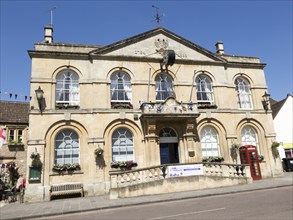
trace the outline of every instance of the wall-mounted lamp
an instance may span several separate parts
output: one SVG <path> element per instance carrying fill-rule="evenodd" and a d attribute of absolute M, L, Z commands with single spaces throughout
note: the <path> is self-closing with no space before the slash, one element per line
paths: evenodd
<path fill-rule="evenodd" d="M 36 91 L 35 89 L 36 96 L 38 101 L 39 109 L 41 113 L 43 112 L 46 106 L 45 105 L 44 96 L 43 98 L 44 92 L 40 87 L 40 85 Z"/>
<path fill-rule="evenodd" d="M 267 112 L 269 109 L 269 104 L 270 94 L 269 94 L 265 91 L 264 95 L 262 96 L 263 100 L 262 102 L 264 110 Z"/>

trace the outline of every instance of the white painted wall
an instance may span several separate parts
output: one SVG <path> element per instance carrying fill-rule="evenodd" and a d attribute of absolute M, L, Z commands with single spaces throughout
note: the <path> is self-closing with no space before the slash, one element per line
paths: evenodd
<path fill-rule="evenodd" d="M 291 95 L 289 95 L 286 100 L 284 104 L 276 116 L 274 120 L 274 125 L 276 133 L 276 140 L 277 142 L 286 143 L 293 143 L 293 99 Z M 280 157 L 282 158 L 286 157 L 282 146 L 280 146 L 279 149 L 280 153 Z"/>

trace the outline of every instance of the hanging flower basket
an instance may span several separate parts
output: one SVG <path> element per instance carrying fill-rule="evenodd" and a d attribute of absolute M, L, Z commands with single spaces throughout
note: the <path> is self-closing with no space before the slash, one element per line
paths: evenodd
<path fill-rule="evenodd" d="M 276 158 L 280 155 L 279 154 L 278 148 L 280 144 L 280 143 L 275 141 L 273 142 L 272 143 L 271 148 L 273 156 Z"/>
<path fill-rule="evenodd" d="M 236 143 L 233 143 L 231 146 L 231 150 L 237 151 L 238 150 L 239 150 L 240 145 Z"/>
<path fill-rule="evenodd" d="M 262 162 L 264 160 L 264 156 L 259 154 L 258 157 L 259 162 Z"/>
<path fill-rule="evenodd" d="M 32 152 L 30 156 L 31 159 L 35 160 L 36 159 L 40 159 L 40 154 L 37 152 Z"/>
<path fill-rule="evenodd" d="M 95 149 L 94 154 L 95 152 L 96 157 L 103 157 L 104 150 L 102 148 L 98 147 L 99 148 Z"/>
<path fill-rule="evenodd" d="M 32 160 L 32 167 L 38 167 L 42 166 L 42 163 L 40 159 L 40 154 L 37 152 L 32 152 L 30 156 L 30 157 Z"/>

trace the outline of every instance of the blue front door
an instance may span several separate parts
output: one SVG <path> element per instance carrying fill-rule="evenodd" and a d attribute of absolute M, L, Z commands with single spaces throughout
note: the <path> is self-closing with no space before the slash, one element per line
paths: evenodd
<path fill-rule="evenodd" d="M 160 150 L 161 164 L 169 164 L 170 162 L 170 160 L 169 147 L 167 143 L 163 143 L 161 144 L 160 145 Z"/>
<path fill-rule="evenodd" d="M 176 143 L 161 143 L 160 146 L 160 152 L 161 164 L 179 163 L 178 146 L 178 144 Z"/>

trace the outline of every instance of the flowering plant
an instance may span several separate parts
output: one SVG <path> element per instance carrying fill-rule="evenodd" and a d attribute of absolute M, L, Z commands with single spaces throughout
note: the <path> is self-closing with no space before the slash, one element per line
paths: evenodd
<path fill-rule="evenodd" d="M 239 144 L 235 143 L 234 142 L 231 146 L 231 149 L 234 150 L 238 150 L 240 146 Z"/>
<path fill-rule="evenodd" d="M 122 170 L 129 170 L 133 167 L 136 167 L 137 165 L 137 163 L 133 161 L 114 161 L 112 162 L 111 163 L 111 168 L 120 168 Z"/>
<path fill-rule="evenodd" d="M 271 148 L 273 155 L 275 158 L 279 156 L 279 153 L 278 148 L 280 144 L 279 142 L 273 141 L 271 147 Z"/>
<path fill-rule="evenodd" d="M 224 158 L 220 156 L 211 156 L 207 157 L 203 157 L 202 159 L 202 162 L 223 162 L 224 160 Z"/>
<path fill-rule="evenodd" d="M 73 164 L 53 164 L 52 170 L 55 172 L 62 173 L 66 171 L 71 171 L 80 170 L 81 168 L 80 169 L 80 164 L 75 163 Z"/>
<path fill-rule="evenodd" d="M 15 170 L 17 166 L 15 162 L 13 161 L 11 161 L 7 163 L 2 163 L 1 168 L 6 168 L 10 171 Z"/>
<path fill-rule="evenodd" d="M 1 165 L 0 173 L 1 179 L 5 185 L 9 185 L 10 187 L 14 186 L 19 176 L 17 164 L 13 161 L 9 161 L 11 162 L 3 163 Z"/>
<path fill-rule="evenodd" d="M 39 160 L 40 158 L 40 154 L 37 152 L 32 152 L 30 156 L 31 159 L 35 160 Z"/>
<path fill-rule="evenodd" d="M 259 154 L 258 153 L 258 158 L 259 162 L 262 162 L 264 160 L 264 156 Z"/>
<path fill-rule="evenodd" d="M 104 152 L 104 150 L 102 148 L 98 147 L 97 150 L 96 148 L 94 152 L 97 157 L 102 157 Z"/>
<path fill-rule="evenodd" d="M 19 139 L 16 141 L 12 139 L 9 139 L 8 141 L 10 145 L 23 145 L 23 144 L 21 140 L 22 139 Z"/>

